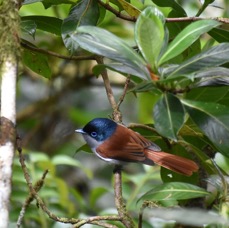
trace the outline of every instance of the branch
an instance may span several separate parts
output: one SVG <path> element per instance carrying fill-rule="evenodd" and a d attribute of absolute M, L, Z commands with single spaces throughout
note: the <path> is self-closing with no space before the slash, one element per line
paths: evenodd
<path fill-rule="evenodd" d="M 114 96 L 109 79 L 108 76 L 107 71 L 106 69 L 101 72 L 101 76 L 102 76 L 107 95 L 108 99 L 113 110 L 112 119 L 113 119 L 117 122 L 122 122 L 122 116 L 118 106 L 115 100 Z M 98 64 L 103 64 L 103 57 L 99 56 L 98 57 L 97 55 L 96 60 Z"/>
<path fill-rule="evenodd" d="M 228 18 L 214 17 L 203 18 L 197 17 L 181 17 L 179 18 L 166 18 L 166 22 L 170 23 L 173 22 L 185 22 L 189 21 L 191 22 L 195 21 L 202 20 L 210 19 L 218 21 L 222 23 L 229 24 L 229 20 Z M 135 17 L 133 17 L 126 15 L 115 9 L 111 6 L 109 4 L 105 3 L 100 0 L 98 0 L 99 4 L 109 11 L 113 13 L 115 16 L 124 20 L 129 21 L 135 22 L 138 19 Z"/>
<path fill-rule="evenodd" d="M 95 55 L 85 56 L 67 56 L 63 55 L 50 51 L 35 47 L 36 46 L 32 46 L 22 41 L 21 42 L 21 46 L 27 49 L 40 53 L 47 55 L 53 56 L 59 58 L 69 60 L 79 60 L 77 61 L 84 60 L 95 60 Z"/>
<path fill-rule="evenodd" d="M 114 186 L 115 202 L 118 213 L 120 217 L 121 222 L 128 228 L 133 228 L 134 226 L 133 220 L 132 219 L 128 213 L 126 209 L 126 205 L 123 198 L 122 193 L 122 179 L 121 168 L 120 166 L 116 166 L 114 170 Z"/>
<path fill-rule="evenodd" d="M 30 175 L 26 166 L 24 157 L 22 153 L 21 142 L 20 138 L 18 138 L 17 143 L 17 149 L 19 153 L 19 159 L 24 175 L 26 181 L 29 189 L 31 198 L 36 200 L 39 207 L 40 208 L 52 219 L 59 222 L 64 223 L 76 224 L 75 228 L 76 227 L 79 227 L 85 224 L 98 224 L 98 222 L 103 220 L 120 221 L 120 220 L 119 216 L 115 215 L 101 216 L 97 216 L 91 217 L 87 219 L 81 219 L 69 218 L 59 217 L 52 213 L 46 206 L 43 201 L 37 193 L 37 191 L 43 184 L 43 180 L 46 175 L 46 171 L 44 174 L 42 180 L 40 180 L 37 186 L 33 187 Z M 105 224 L 104 223 L 104 227 L 110 227 Z M 115 226 L 111 227 L 115 228 Z"/>

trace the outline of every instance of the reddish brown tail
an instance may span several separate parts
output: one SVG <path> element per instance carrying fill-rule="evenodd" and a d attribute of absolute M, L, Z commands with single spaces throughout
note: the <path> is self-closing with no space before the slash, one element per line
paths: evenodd
<path fill-rule="evenodd" d="M 148 159 L 152 160 L 155 163 L 161 166 L 173 171 L 187 176 L 191 176 L 194 171 L 195 173 L 198 169 L 199 168 L 196 163 L 191 160 L 175 155 L 164 152 L 155 152 L 151 150 L 146 150 L 145 153 Z"/>

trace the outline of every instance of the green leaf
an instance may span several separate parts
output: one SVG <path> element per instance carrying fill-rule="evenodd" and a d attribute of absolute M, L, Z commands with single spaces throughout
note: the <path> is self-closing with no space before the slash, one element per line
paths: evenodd
<path fill-rule="evenodd" d="M 36 23 L 32 20 L 21 20 L 20 27 L 21 27 L 21 31 L 27 34 L 28 34 L 33 37 L 34 40 L 36 31 L 37 26 Z"/>
<path fill-rule="evenodd" d="M 163 201 L 170 200 L 180 200 L 189 199 L 207 196 L 209 193 L 205 190 L 204 189 L 194 185 L 186 183 L 180 182 L 171 182 L 169 183 L 165 183 L 157 186 L 152 189 L 142 196 L 139 200 Z"/>
<path fill-rule="evenodd" d="M 229 226 L 228 220 L 225 219 L 222 215 L 218 214 L 214 211 L 210 211 L 194 208 L 186 208 L 188 209 L 180 208 L 163 208 L 161 207 L 159 208 L 154 207 L 149 209 L 144 209 L 147 210 L 147 215 L 151 216 L 154 218 L 160 218 L 168 221 L 169 220 L 174 220 L 179 224 L 183 224 L 184 226 L 182 227 L 207 227 L 212 228 L 221 227 L 221 228 L 225 227 L 225 228 Z"/>
<path fill-rule="evenodd" d="M 173 10 L 178 12 L 180 16 L 184 16 L 183 17 L 187 16 L 187 15 L 183 8 L 174 0 L 152 0 L 157 6 L 162 7 L 171 7 Z"/>
<path fill-rule="evenodd" d="M 79 0 L 76 5 L 71 8 L 73 9 L 71 9 L 68 17 L 64 19 L 62 26 L 62 38 L 64 43 L 66 47 L 70 52 L 70 53 L 74 53 L 78 47 L 78 44 L 73 40 L 71 35 L 76 31 L 77 27 L 81 26 L 82 25 L 96 25 L 99 18 L 99 11 L 98 2 L 95 0 Z"/>
<path fill-rule="evenodd" d="M 215 103 L 194 101 L 188 100 L 181 100 L 188 112 L 191 118 L 195 123 L 212 142 L 218 150 L 226 156 L 229 157 L 229 117 L 229 108 L 226 106 Z"/>
<path fill-rule="evenodd" d="M 140 15 L 137 20 L 135 27 L 135 39 L 140 50 L 144 57 L 153 69 L 155 70 L 155 66 L 163 44 L 164 38 L 164 25 L 165 19 L 163 15 L 157 8 L 150 6 L 145 9 Z"/>
<path fill-rule="evenodd" d="M 181 53 L 186 49 L 193 43 L 203 34 L 207 32 L 213 28 L 220 25 L 220 23 L 216 21 L 212 20 L 201 20 L 192 23 L 189 25 L 178 34 L 174 40 L 170 43 L 166 52 L 164 53 L 159 62 L 160 65 L 165 62 L 175 57 Z"/>
<path fill-rule="evenodd" d="M 144 60 L 124 41 L 113 34 L 103 29 L 97 27 L 91 26 L 80 26 L 75 34 L 71 35 L 72 39 L 80 45 L 84 49 L 96 54 L 101 55 L 121 63 L 125 65 L 130 68 L 133 68 L 134 71 L 138 72 L 138 77 L 145 79 L 150 79 L 150 76 Z M 130 72 L 125 72 L 128 73 Z"/>
<path fill-rule="evenodd" d="M 136 8 L 136 7 L 124 0 L 116 0 L 120 3 L 118 4 L 121 4 L 123 8 L 128 14 L 129 15 L 132 17 L 136 17 L 136 19 L 139 15 L 141 11 Z"/>
<path fill-rule="evenodd" d="M 195 78 L 200 80 L 194 85 L 195 87 L 206 86 L 227 85 L 225 86 L 229 85 L 229 69 L 227 68 L 219 67 L 216 67 L 212 68 L 207 68 L 206 70 L 198 72 L 195 74 Z M 218 90 L 219 90 L 218 86 L 217 89 Z M 221 91 L 220 89 L 219 93 Z"/>
<path fill-rule="evenodd" d="M 42 0 L 42 4 L 44 5 L 45 9 L 46 9 L 54 5 L 65 4 L 74 4 L 79 0 Z"/>
<path fill-rule="evenodd" d="M 61 30 L 62 20 L 58 18 L 46 16 L 25 16 L 21 18 L 22 23 L 28 21 L 33 21 L 33 22 L 36 26 L 36 28 L 42 30 L 56 35 L 59 36 L 61 35 Z"/>
<path fill-rule="evenodd" d="M 169 93 L 168 94 L 164 94 L 159 100 L 154 107 L 153 112 L 153 118 L 155 123 L 155 127 L 158 132 L 162 135 L 171 139 L 176 140 L 177 138 L 177 134 L 180 129 L 184 123 L 185 119 L 185 116 L 184 109 L 179 99 L 175 96 Z"/>
<path fill-rule="evenodd" d="M 92 190 L 90 194 L 90 198 L 89 200 L 90 202 L 90 206 L 91 208 L 95 208 L 96 203 L 100 197 L 101 197 L 108 192 L 108 189 L 103 187 L 99 187 L 92 189 Z"/>
<path fill-rule="evenodd" d="M 84 166 L 78 161 L 68 156 L 64 155 L 57 155 L 52 158 L 52 163 L 55 165 L 68 165 L 78 167 L 80 168 L 87 174 L 88 178 L 92 178 L 92 172 Z"/>
<path fill-rule="evenodd" d="M 219 28 L 215 28 L 208 32 L 209 35 L 213 37 L 216 41 L 220 43 L 223 42 L 229 42 L 229 31 L 222 29 Z"/>
<path fill-rule="evenodd" d="M 120 62 L 116 63 L 118 62 L 111 62 L 113 63 L 105 64 L 99 64 L 94 67 L 93 68 L 93 73 L 97 76 L 99 76 L 103 70 L 104 71 L 107 68 L 120 73 L 134 75 L 141 77 L 142 74 L 137 71 L 131 67 L 128 66 Z"/>
<path fill-rule="evenodd" d="M 209 49 L 191 58 L 184 62 L 180 65 L 178 65 L 167 70 L 168 71 L 164 74 L 170 77 L 171 77 L 179 75 L 183 75 L 198 71 L 201 69 L 202 70 L 209 67 L 213 67 L 221 65 L 229 61 L 228 57 L 229 55 L 229 43 L 222 43 Z"/>
<path fill-rule="evenodd" d="M 52 72 L 51 71 L 48 64 L 48 59 L 46 55 L 37 52 L 33 52 L 29 50 L 25 49 L 23 51 L 23 58 L 22 60 L 24 65 L 25 65 L 33 71 L 38 74 L 46 78 L 50 79 L 51 77 Z"/>

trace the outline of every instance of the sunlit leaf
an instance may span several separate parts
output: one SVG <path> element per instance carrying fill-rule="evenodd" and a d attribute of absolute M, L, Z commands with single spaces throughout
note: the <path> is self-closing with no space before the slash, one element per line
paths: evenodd
<path fill-rule="evenodd" d="M 156 8 L 151 6 L 152 7 L 147 7 L 140 15 L 137 20 L 135 27 L 135 39 L 140 50 L 144 57 L 152 68 L 153 69 L 155 68 L 156 62 L 157 60 L 163 44 L 164 38 L 164 25 L 165 19 L 162 13 Z"/>
<path fill-rule="evenodd" d="M 72 35 L 72 39 L 80 45 L 84 49 L 96 54 L 101 55 L 121 63 L 134 70 L 138 72 L 138 76 L 144 79 L 150 79 L 150 76 L 144 60 L 124 41 L 113 34 L 103 29 L 97 27 L 91 26 L 80 26 L 75 34 Z M 128 73 L 130 72 L 125 72 Z"/>
<path fill-rule="evenodd" d="M 229 113 L 229 108 L 223 105 L 217 104 L 218 103 L 203 102 L 187 100 L 181 100 L 189 114 L 192 119 L 203 132 L 212 142 L 220 152 L 229 157 L 229 117 L 228 119 Z"/>
<path fill-rule="evenodd" d="M 197 21 L 189 25 L 178 34 L 175 38 L 169 45 L 167 51 L 164 53 L 159 62 L 160 65 L 165 62 L 175 57 L 181 53 L 186 49 L 193 43 L 203 34 L 207 32 L 213 28 L 220 25 L 220 23 L 216 21 L 212 20 L 200 20 L 202 21 Z"/>
<path fill-rule="evenodd" d="M 133 5 L 124 0 L 118 0 L 118 1 L 125 11 L 132 17 L 138 17 L 141 11 L 139 10 Z"/>
<path fill-rule="evenodd" d="M 177 97 L 173 95 L 168 93 L 169 94 L 164 94 L 156 104 L 154 107 L 153 114 L 153 118 L 155 123 L 155 127 L 158 132 L 162 135 L 171 139 L 176 140 L 177 138 L 177 134 L 180 129 L 184 123 L 185 117 L 184 109 L 180 101 Z"/>

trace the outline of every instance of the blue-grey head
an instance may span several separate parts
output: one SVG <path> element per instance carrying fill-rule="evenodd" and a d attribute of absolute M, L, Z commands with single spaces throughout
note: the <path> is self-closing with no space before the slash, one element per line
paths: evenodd
<path fill-rule="evenodd" d="M 96 118 L 94 119 L 85 125 L 83 129 L 77 129 L 76 132 L 82 134 L 85 140 L 92 149 L 97 149 L 95 148 L 101 144 L 101 143 L 107 139 L 112 136 L 112 135 L 115 131 L 117 127 L 117 123 L 109 119 L 105 118 Z"/>

